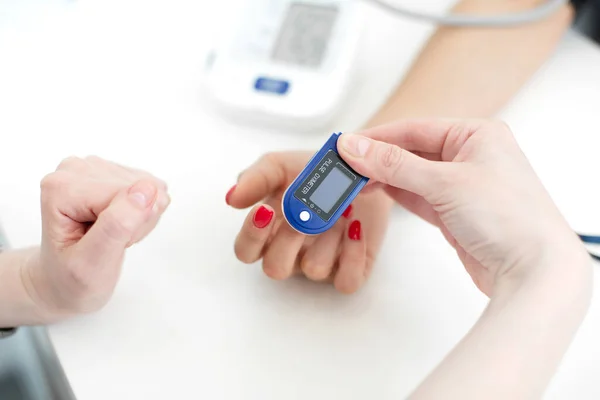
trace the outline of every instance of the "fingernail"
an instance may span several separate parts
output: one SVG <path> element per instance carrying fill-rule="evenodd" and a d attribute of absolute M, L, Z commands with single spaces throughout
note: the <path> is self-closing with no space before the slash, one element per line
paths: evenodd
<path fill-rule="evenodd" d="M 141 208 L 144 209 L 148 207 L 154 203 L 157 191 L 157 188 L 152 184 L 146 181 L 141 181 L 132 186 L 129 191 L 129 198 L 132 203 Z"/>
<path fill-rule="evenodd" d="M 344 137 L 342 134 L 343 141 L 343 145 L 345 150 L 352 155 L 359 157 L 363 157 L 367 152 L 372 142 L 368 139 L 357 135 L 351 134 Z"/>
<path fill-rule="evenodd" d="M 360 221 L 356 220 L 351 223 L 348 233 L 350 239 L 356 241 L 360 240 L 361 236 L 361 225 Z"/>
<path fill-rule="evenodd" d="M 274 212 L 262 205 L 255 213 L 253 218 L 253 222 L 256 227 L 260 229 L 265 228 L 271 222 Z"/>
<path fill-rule="evenodd" d="M 352 204 L 350 204 L 343 213 L 343 217 L 348 218 L 351 216 L 352 211 L 353 207 Z"/>
<path fill-rule="evenodd" d="M 225 199 L 227 204 L 230 205 L 230 200 L 231 196 L 236 188 L 237 186 L 237 184 L 230 188 L 226 195 L 226 197 Z"/>

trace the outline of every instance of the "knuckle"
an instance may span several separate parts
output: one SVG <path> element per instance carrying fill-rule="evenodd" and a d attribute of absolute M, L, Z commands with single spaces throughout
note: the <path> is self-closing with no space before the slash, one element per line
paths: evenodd
<path fill-rule="evenodd" d="M 482 127 L 486 127 L 489 121 L 477 119 L 470 120 L 453 122 L 447 130 L 445 136 L 442 146 L 441 155 L 441 159 L 444 161 L 463 161 L 465 157 L 464 153 L 460 151 L 466 143 L 480 131 Z"/>
<path fill-rule="evenodd" d="M 69 180 L 68 179 L 68 175 L 62 171 L 58 171 L 45 175 L 40 182 L 40 187 L 43 196 L 46 192 L 50 192 L 61 189 L 68 185 Z"/>
<path fill-rule="evenodd" d="M 262 155 L 251 167 L 245 171 L 244 176 L 251 176 L 258 181 L 255 183 L 262 193 L 271 193 L 279 189 L 281 183 L 285 181 L 287 176 L 286 171 L 284 154 L 280 152 L 270 152 Z"/>
<path fill-rule="evenodd" d="M 451 125 L 447 132 L 445 141 L 444 142 L 442 152 L 444 156 L 448 152 L 457 153 L 456 149 L 461 148 L 463 144 L 473 135 L 479 125 L 478 119 L 467 122 L 456 122 Z M 448 161 L 452 161 L 452 157 L 445 156 L 444 159 Z"/>
<path fill-rule="evenodd" d="M 306 277 L 312 280 L 322 280 L 327 278 L 329 274 L 329 270 L 321 264 L 310 258 L 304 257 L 301 262 L 301 269 Z"/>
<path fill-rule="evenodd" d="M 74 156 L 70 156 L 62 160 L 59 164 L 57 168 L 57 170 L 68 170 L 79 169 L 85 164 L 84 160 L 78 157 Z"/>
<path fill-rule="evenodd" d="M 148 174 L 149 175 L 146 175 L 156 187 L 159 190 L 166 193 L 168 191 L 168 187 L 167 183 L 163 180 L 156 177 L 152 175 Z"/>
<path fill-rule="evenodd" d="M 491 134 L 490 136 L 497 138 L 510 138 L 513 136 L 512 131 L 509 125 L 505 121 L 497 119 L 498 120 L 491 120 L 488 125 L 490 128 L 489 130 Z"/>
<path fill-rule="evenodd" d="M 396 146 L 390 145 L 386 145 L 380 153 L 380 164 L 383 168 L 383 176 L 387 184 L 393 182 L 395 177 L 399 174 L 403 164 L 404 158 L 404 150 Z"/>
<path fill-rule="evenodd" d="M 278 163 L 279 159 L 279 153 L 275 152 L 270 152 L 263 154 L 260 158 L 260 162 L 266 164 L 274 164 Z"/>
<path fill-rule="evenodd" d="M 508 124 L 503 120 L 497 119 L 492 119 L 490 123 L 501 132 L 508 132 L 511 130 Z"/>
<path fill-rule="evenodd" d="M 336 290 L 343 294 L 349 295 L 354 293 L 358 290 L 358 286 L 357 283 L 348 279 L 336 279 L 334 282 L 334 287 L 335 285 Z"/>
<path fill-rule="evenodd" d="M 259 187 L 261 187 L 263 193 L 271 193 L 278 189 L 277 183 L 283 181 L 284 174 L 281 168 L 281 162 L 278 153 L 267 153 L 262 158 L 261 162 L 258 166 L 257 171 L 260 182 Z M 273 180 L 273 176 L 277 176 L 277 178 Z"/>
<path fill-rule="evenodd" d="M 147 181 L 154 185 L 156 188 L 165 192 L 168 191 L 168 187 L 167 182 L 155 176 L 148 172 L 140 170 L 133 170 L 133 180 L 142 180 Z"/>
<path fill-rule="evenodd" d="M 469 135 L 472 130 L 472 125 L 467 123 L 460 122 L 456 122 L 451 125 L 448 130 L 447 135 L 447 140 L 446 138 L 447 143 L 453 145 L 461 142 L 465 140 L 465 138 Z M 475 122 L 472 123 L 475 124 Z"/>
<path fill-rule="evenodd" d="M 159 195 L 158 202 L 159 210 L 161 213 L 165 211 L 170 205 L 172 200 L 171 199 L 170 195 L 168 193 L 164 193 L 164 194 Z"/>
<path fill-rule="evenodd" d="M 248 264 L 250 264 L 256 261 L 257 261 L 257 257 L 252 257 L 247 250 L 247 246 L 245 246 L 238 241 L 236 241 L 234 245 L 234 252 L 236 256 L 237 259 L 243 263 Z"/>
<path fill-rule="evenodd" d="M 381 160 L 382 164 L 385 168 L 396 167 L 400 162 L 402 157 L 402 153 L 399 147 L 391 145 L 387 145 L 383 150 Z"/>
<path fill-rule="evenodd" d="M 269 257 L 265 257 L 263 261 L 263 266 L 262 266 L 264 274 L 270 278 L 274 280 L 282 280 L 288 277 L 282 269 L 277 262 L 273 260 Z"/>
<path fill-rule="evenodd" d="M 95 155 L 89 155 L 85 157 L 85 161 L 93 162 L 96 163 L 100 162 L 104 162 L 105 161 L 101 158 Z"/>
<path fill-rule="evenodd" d="M 109 210 L 105 210 L 100 216 L 98 222 L 101 222 L 100 226 L 105 236 L 116 241 L 121 242 L 125 241 L 130 242 L 135 234 L 134 229 L 126 218 L 121 218 Z"/>
<path fill-rule="evenodd" d="M 159 189 L 160 189 L 166 192 L 168 191 L 168 186 L 167 182 L 159 178 L 153 177 Z"/>
<path fill-rule="evenodd" d="M 40 187 L 42 191 L 43 192 L 47 191 L 53 188 L 57 185 L 58 181 L 57 183 L 56 173 L 51 173 L 46 175 L 41 179 L 40 183 Z"/>
<path fill-rule="evenodd" d="M 264 238 L 263 233 L 261 230 L 249 228 L 246 228 L 242 234 L 244 235 L 244 242 L 246 242 L 248 246 L 253 246 L 258 245 L 258 244 L 263 242 Z"/>

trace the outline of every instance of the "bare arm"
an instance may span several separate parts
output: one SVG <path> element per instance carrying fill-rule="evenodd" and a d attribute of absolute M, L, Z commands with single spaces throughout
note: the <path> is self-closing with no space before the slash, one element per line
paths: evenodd
<path fill-rule="evenodd" d="M 487 308 L 471 330 L 419 387 L 411 398 L 416 400 L 429 399 L 540 399 L 585 315 L 592 296 L 593 270 L 589 255 L 542 185 L 507 126 L 501 123 L 476 120 L 407 119 L 352 135 L 341 136 L 338 143 L 340 154 L 354 170 L 382 184 L 386 192 L 403 207 L 439 228 L 457 254 L 474 283 L 490 300 Z M 428 153 L 435 162 L 406 151 L 407 146 L 410 151 Z"/>
<path fill-rule="evenodd" d="M 458 118 L 489 117 L 499 111 L 552 53 L 557 43 L 572 21 L 573 11 L 569 6 L 562 9 L 549 19 L 525 26 L 513 28 L 484 29 L 470 28 L 440 28 L 431 38 L 400 85 L 384 105 L 366 124 L 366 128 L 388 123 L 401 118 L 414 117 L 447 117 Z M 452 11 L 463 13 L 492 13 L 518 11 L 530 8 L 545 0 L 461 0 Z M 391 209 L 392 203 L 391 199 L 386 206 Z"/>
<path fill-rule="evenodd" d="M 463 399 L 527 399 L 541 396 L 584 316 L 590 294 L 589 275 L 585 266 L 586 260 L 564 260 L 573 273 L 543 282 L 536 282 L 508 290 L 506 295 L 494 296 L 479 321 L 460 343 L 417 389 L 411 398 L 420 399 L 458 398 Z M 492 116 L 504 106 L 550 56 L 561 37 L 572 21 L 573 13 L 571 7 L 565 7 L 549 19 L 530 25 L 513 28 L 484 29 L 468 28 L 441 28 L 431 38 L 395 92 L 366 126 L 375 126 L 405 117 L 442 117 L 463 118 Z M 518 11 L 539 4 L 540 0 L 462 0 L 453 11 L 467 13 L 488 13 Z"/>
<path fill-rule="evenodd" d="M 367 125 L 374 126 L 405 117 L 488 117 L 498 112 L 545 61 L 551 54 L 559 40 L 571 23 L 573 13 L 570 7 L 565 7 L 550 18 L 534 24 L 512 28 L 440 28 L 431 38 L 396 91 Z M 541 0 L 461 0 L 454 9 L 455 12 L 484 14 L 517 11 L 535 6 Z"/>
<path fill-rule="evenodd" d="M 560 265 L 543 265 L 544 269 L 555 270 L 542 276 L 537 283 L 531 281 L 493 296 L 486 310 L 474 327 L 456 347 L 418 388 L 412 396 L 413 400 L 446 398 L 451 399 L 538 399 L 542 397 L 547 386 L 569 346 L 588 309 L 592 290 L 592 279 L 589 259 L 577 259 L 573 257 Z"/>

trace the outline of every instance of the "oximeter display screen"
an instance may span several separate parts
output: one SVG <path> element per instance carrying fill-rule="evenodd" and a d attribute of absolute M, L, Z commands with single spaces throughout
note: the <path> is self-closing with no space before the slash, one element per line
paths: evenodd
<path fill-rule="evenodd" d="M 330 150 L 320 161 L 312 171 L 308 175 L 295 192 L 294 196 L 302 202 L 323 220 L 328 221 L 354 189 L 360 183 L 361 177 L 352 170 L 339 156 L 335 151 Z"/>
<path fill-rule="evenodd" d="M 291 5 L 280 31 L 272 56 L 273 60 L 309 67 L 317 67 L 322 63 L 338 12 L 338 9 L 332 6 L 321 6 L 297 2 Z"/>
<path fill-rule="evenodd" d="M 309 198 L 313 202 L 322 210 L 329 213 L 337 201 L 350 186 L 352 183 L 352 179 L 345 175 L 340 168 L 334 166 L 327 176 Z"/>

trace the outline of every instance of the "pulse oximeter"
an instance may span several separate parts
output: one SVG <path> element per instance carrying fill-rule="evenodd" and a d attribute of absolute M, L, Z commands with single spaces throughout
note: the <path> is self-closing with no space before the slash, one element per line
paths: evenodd
<path fill-rule="evenodd" d="M 341 133 L 334 133 L 325 144 L 311 159 L 302 171 L 287 189 L 282 200 L 282 208 L 284 216 L 291 227 L 302 234 L 311 235 L 323 233 L 332 227 L 366 184 L 369 179 L 354 171 L 340 156 L 337 150 L 337 142 Z"/>

